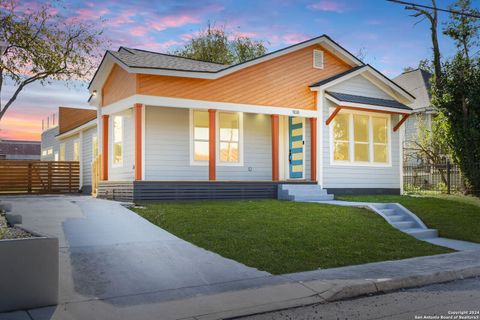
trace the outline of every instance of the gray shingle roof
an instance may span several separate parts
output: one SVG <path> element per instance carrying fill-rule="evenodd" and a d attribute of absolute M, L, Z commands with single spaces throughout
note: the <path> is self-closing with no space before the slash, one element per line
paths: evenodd
<path fill-rule="evenodd" d="M 118 52 L 112 51 L 108 52 L 128 67 L 139 68 L 160 69 L 195 72 L 216 72 L 229 66 L 227 65 L 207 62 L 171 55 L 135 49 L 121 47 Z"/>
<path fill-rule="evenodd" d="M 325 92 L 337 100 L 344 102 L 357 103 L 365 104 L 370 105 L 381 106 L 411 111 L 411 108 L 401 103 L 394 100 L 390 100 L 370 97 L 361 96 L 342 93 L 326 91 L 328 92 Z"/>
<path fill-rule="evenodd" d="M 435 110 L 431 107 L 430 96 L 430 90 L 431 88 L 430 79 L 432 75 L 428 72 L 424 70 L 418 69 L 413 70 L 405 72 L 398 76 L 392 80 L 397 83 L 412 93 L 417 98 L 412 104 L 408 105 L 415 110 Z"/>
<path fill-rule="evenodd" d="M 332 81 L 340 78 L 353 72 L 362 68 L 366 67 L 366 65 L 361 65 L 363 66 L 358 66 L 353 68 L 346 71 L 320 81 L 312 84 L 308 87 L 318 87 L 328 83 Z"/>

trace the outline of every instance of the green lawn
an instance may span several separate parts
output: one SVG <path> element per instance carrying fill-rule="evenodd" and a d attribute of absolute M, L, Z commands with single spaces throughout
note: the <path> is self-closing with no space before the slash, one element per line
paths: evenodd
<path fill-rule="evenodd" d="M 466 196 L 449 196 L 445 195 L 439 196 L 341 196 L 336 198 L 340 200 L 357 201 L 386 202 L 398 202 L 420 217 L 428 227 L 438 229 L 440 236 L 455 239 L 475 242 L 480 243 L 480 199 Z"/>
<path fill-rule="evenodd" d="M 379 261 L 445 253 L 451 250 L 419 241 L 393 228 L 377 215 L 364 209 L 309 203 L 298 203 L 274 200 L 261 200 L 257 201 L 214 201 L 149 204 L 142 208 L 133 209 L 139 214 L 155 224 L 184 239 L 201 247 L 250 266 L 276 274 L 281 274 Z"/>

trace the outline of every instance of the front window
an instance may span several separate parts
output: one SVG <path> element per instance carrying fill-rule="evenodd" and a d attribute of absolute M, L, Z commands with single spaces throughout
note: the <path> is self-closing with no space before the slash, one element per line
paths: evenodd
<path fill-rule="evenodd" d="M 235 113 L 219 112 L 219 156 L 220 162 L 231 163 L 239 163 L 239 159 L 240 127 L 240 117 L 239 113 Z"/>
<path fill-rule="evenodd" d="M 80 144 L 80 143 L 78 140 L 74 142 L 73 147 L 73 161 L 79 161 Z"/>
<path fill-rule="evenodd" d="M 209 161 L 209 115 L 207 111 L 193 111 L 193 161 Z"/>
<path fill-rule="evenodd" d="M 61 143 L 63 144 L 60 144 L 59 151 L 59 160 L 61 161 L 65 161 L 65 143 Z"/>
<path fill-rule="evenodd" d="M 339 163 L 366 164 L 386 164 L 390 161 L 389 156 L 389 126 L 390 120 L 389 116 L 374 114 L 374 115 L 356 112 L 350 112 L 343 110 L 334 118 L 332 131 L 333 141 L 332 156 L 333 162 Z"/>
<path fill-rule="evenodd" d="M 98 141 L 97 136 L 92 136 L 92 160 L 95 160 L 98 156 Z"/>
<path fill-rule="evenodd" d="M 119 116 L 114 116 L 113 119 L 113 165 L 117 165 L 118 166 L 122 165 L 123 161 L 123 117 Z"/>

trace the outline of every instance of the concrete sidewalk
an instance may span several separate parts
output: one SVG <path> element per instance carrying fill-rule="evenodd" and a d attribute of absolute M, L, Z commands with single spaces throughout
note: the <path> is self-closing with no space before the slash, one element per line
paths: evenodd
<path fill-rule="evenodd" d="M 163 300 L 165 292 L 161 292 L 69 303 L 56 306 L 0 315 L 0 320 L 13 319 L 21 320 L 72 319 L 134 319 L 138 320 L 151 319 L 222 319 L 250 315 L 265 312 L 317 303 L 324 303 L 371 294 L 387 292 L 403 288 L 408 288 L 480 276 L 480 251 L 470 251 L 434 256 L 367 264 L 363 265 L 314 271 L 273 277 L 280 280 L 281 284 L 267 285 L 254 288 L 211 294 L 204 294 L 192 297 L 168 301 Z"/>

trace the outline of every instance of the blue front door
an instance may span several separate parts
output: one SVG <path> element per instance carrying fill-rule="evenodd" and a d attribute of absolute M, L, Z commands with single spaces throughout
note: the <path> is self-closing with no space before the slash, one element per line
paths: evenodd
<path fill-rule="evenodd" d="M 303 154 L 304 143 L 303 134 L 303 119 L 299 117 L 289 117 L 289 173 L 291 179 L 303 179 L 303 173 L 304 163 Z"/>

